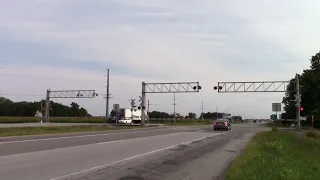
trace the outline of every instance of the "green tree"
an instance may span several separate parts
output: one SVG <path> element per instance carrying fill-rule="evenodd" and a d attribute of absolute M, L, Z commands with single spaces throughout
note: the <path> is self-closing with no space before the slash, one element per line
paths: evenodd
<path fill-rule="evenodd" d="M 168 118 L 171 116 L 169 114 L 165 112 L 153 111 L 149 113 L 149 117 L 152 118 Z"/>
<path fill-rule="evenodd" d="M 73 102 L 70 104 L 71 108 L 70 111 L 71 109 L 71 116 L 75 117 L 79 116 L 80 107 L 77 103 Z"/>
<path fill-rule="evenodd" d="M 88 114 L 87 110 L 81 107 L 79 111 L 79 116 L 82 117 L 86 117 Z"/>
<path fill-rule="evenodd" d="M 18 102 L 14 102 L 9 99 L 4 97 L 0 97 L 0 116 L 34 116 L 36 112 L 37 111 L 41 111 L 41 101 L 37 102 L 24 102 L 26 101 Z M 50 116 L 54 117 L 57 116 L 69 117 L 72 116 L 76 117 L 83 116 L 91 116 L 87 111 L 86 109 L 82 108 L 76 103 L 71 103 L 71 107 L 66 106 L 59 103 L 56 103 L 52 101 L 50 103 Z M 43 108 L 45 103 L 43 101 Z"/>
<path fill-rule="evenodd" d="M 302 100 L 301 105 L 304 109 L 301 113 L 301 116 L 306 116 L 310 115 L 312 111 L 320 109 L 320 52 L 317 53 L 317 54 L 311 57 L 310 62 L 310 69 L 308 69 L 304 70 L 302 74 L 297 76 L 299 79 L 301 87 L 300 90 L 302 96 L 301 97 Z M 290 82 L 287 88 L 287 91 L 283 99 L 283 103 L 285 104 L 284 109 L 287 113 L 282 114 L 282 118 L 291 119 L 295 119 L 296 117 L 295 97 L 295 79 L 293 78 Z"/>
<path fill-rule="evenodd" d="M 188 116 L 185 116 L 190 119 L 195 119 L 196 118 L 196 114 L 192 112 L 190 112 L 189 111 Z"/>

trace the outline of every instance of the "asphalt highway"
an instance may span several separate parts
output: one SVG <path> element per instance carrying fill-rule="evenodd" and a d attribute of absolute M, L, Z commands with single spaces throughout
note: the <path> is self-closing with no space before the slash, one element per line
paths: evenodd
<path fill-rule="evenodd" d="M 265 129 L 255 124 L 248 124 L 240 125 L 234 124 L 232 131 L 227 132 L 223 131 L 213 131 L 211 126 L 187 127 L 167 127 L 130 130 L 105 133 L 87 133 L 68 135 L 0 138 L 0 180 L 58 180 L 67 179 L 80 180 L 84 179 L 89 180 L 155 180 L 197 179 L 206 180 L 206 179 L 223 178 L 225 170 L 233 159 L 245 146 L 252 136 L 256 133 Z"/>

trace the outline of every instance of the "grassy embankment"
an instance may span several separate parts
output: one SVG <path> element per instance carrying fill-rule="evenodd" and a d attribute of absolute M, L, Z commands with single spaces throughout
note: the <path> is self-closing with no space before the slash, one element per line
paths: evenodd
<path fill-rule="evenodd" d="M 84 125 L 86 126 L 56 126 L 36 127 L 18 127 L 0 128 L 0 137 L 13 136 L 37 135 L 50 134 L 68 133 L 83 132 L 104 131 L 117 130 L 121 129 L 125 129 L 142 128 L 139 126 L 130 126 L 132 127 L 125 126 L 117 127 L 97 126 L 90 126 Z"/>
<path fill-rule="evenodd" d="M 272 127 L 272 131 L 258 133 L 252 140 L 240 156 L 233 164 L 226 177 L 227 180 L 260 180 L 281 179 L 286 180 L 315 179 L 320 179 L 320 135 L 319 131 L 308 131 L 299 133 L 287 131 L 278 131 L 276 127 Z"/>

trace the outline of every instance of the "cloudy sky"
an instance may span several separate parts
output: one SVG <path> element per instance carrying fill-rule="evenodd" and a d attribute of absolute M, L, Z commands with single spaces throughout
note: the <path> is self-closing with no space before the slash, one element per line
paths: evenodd
<path fill-rule="evenodd" d="M 123 107 L 129 107 L 129 98 L 137 98 L 141 93 L 141 82 L 172 82 L 199 81 L 202 86 L 201 93 L 176 94 L 178 112 L 185 114 L 189 112 L 201 113 L 201 100 L 204 104 L 204 112 L 215 111 L 216 107 L 221 111 L 263 118 L 269 117 L 271 113 L 271 102 L 281 102 L 283 93 L 259 93 L 219 94 L 212 89 L 220 81 L 249 81 L 288 80 L 298 73 L 309 67 L 309 58 L 319 50 L 320 28 L 320 1 L 312 0 L 303 2 L 298 0 L 246 0 L 242 1 L 228 0 L 85 0 L 0 0 L 0 88 L 2 95 L 16 101 L 25 100 L 29 101 L 38 100 L 45 97 L 46 89 L 56 90 L 77 89 L 94 89 L 102 95 L 105 91 L 105 69 L 110 68 L 110 91 L 112 95 L 111 104 L 118 103 Z M 173 112 L 173 94 L 149 94 L 150 110 Z M 104 115 L 105 101 L 101 95 L 94 99 L 74 100 L 94 115 Z M 71 100 L 57 99 L 61 103 L 70 104 Z"/>

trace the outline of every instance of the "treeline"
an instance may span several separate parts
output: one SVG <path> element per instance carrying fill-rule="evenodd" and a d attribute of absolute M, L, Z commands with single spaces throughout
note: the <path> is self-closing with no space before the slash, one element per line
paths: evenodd
<path fill-rule="evenodd" d="M 35 115 L 37 111 L 42 112 L 44 116 L 45 101 L 42 101 L 43 106 L 43 111 L 41 111 L 41 101 L 37 102 L 28 102 L 24 101 L 20 102 L 14 102 L 9 99 L 4 97 L 0 97 L 0 116 L 19 116 L 23 117 L 30 116 L 28 117 L 33 116 Z M 60 103 L 56 103 L 52 101 L 50 101 L 49 112 L 50 110 L 50 116 L 53 117 L 82 117 L 91 116 L 86 109 L 80 107 L 77 103 L 73 102 L 69 105 L 71 106 L 66 106 Z"/>
<path fill-rule="evenodd" d="M 209 112 L 201 114 L 200 115 L 198 118 L 195 113 L 191 112 L 189 112 L 188 115 L 184 116 L 181 116 L 178 112 L 176 115 L 177 118 L 193 119 L 197 119 L 197 118 L 201 119 L 202 114 L 204 119 L 216 119 L 218 113 L 218 118 L 222 118 L 226 116 L 226 114 L 225 113 Z M 169 118 L 167 119 L 172 119 L 174 116 L 175 115 L 164 112 L 157 111 L 153 111 L 149 113 L 149 117 L 152 118 L 160 118 L 164 119 Z M 232 116 L 232 119 L 237 120 L 242 120 L 242 117 L 240 116 Z"/>
<path fill-rule="evenodd" d="M 149 117 L 151 118 L 155 118 L 170 119 L 174 118 L 174 114 L 170 114 L 165 112 L 155 111 L 151 111 L 153 112 L 149 112 Z M 176 118 L 194 119 L 196 118 L 196 114 L 191 112 L 189 112 L 188 115 L 184 116 L 183 117 L 180 113 L 176 113 Z"/>
<path fill-rule="evenodd" d="M 311 123 L 311 115 L 315 116 L 315 122 L 317 125 L 317 127 L 320 127 L 320 122 L 319 124 L 320 118 L 320 51 L 317 54 L 311 57 L 310 62 L 310 68 L 305 70 L 304 70 L 302 74 L 295 74 L 299 79 L 301 87 L 300 88 L 302 103 L 301 101 L 301 106 L 303 109 L 301 112 L 301 116 L 307 116 L 307 123 Z M 285 103 L 284 109 L 285 113 L 282 113 L 281 118 L 284 119 L 295 119 L 296 117 L 295 95 L 296 91 L 295 82 L 295 78 L 292 78 L 287 88 L 287 91 L 283 100 L 284 105 Z"/>
<path fill-rule="evenodd" d="M 223 118 L 227 116 L 227 115 L 226 113 L 208 112 L 207 113 L 203 113 L 203 118 L 206 119 L 217 119 L 217 117 L 219 118 Z M 232 116 L 231 119 L 236 120 L 242 120 L 242 117 L 240 116 Z M 200 117 L 198 118 L 201 118 L 201 114 Z"/>

